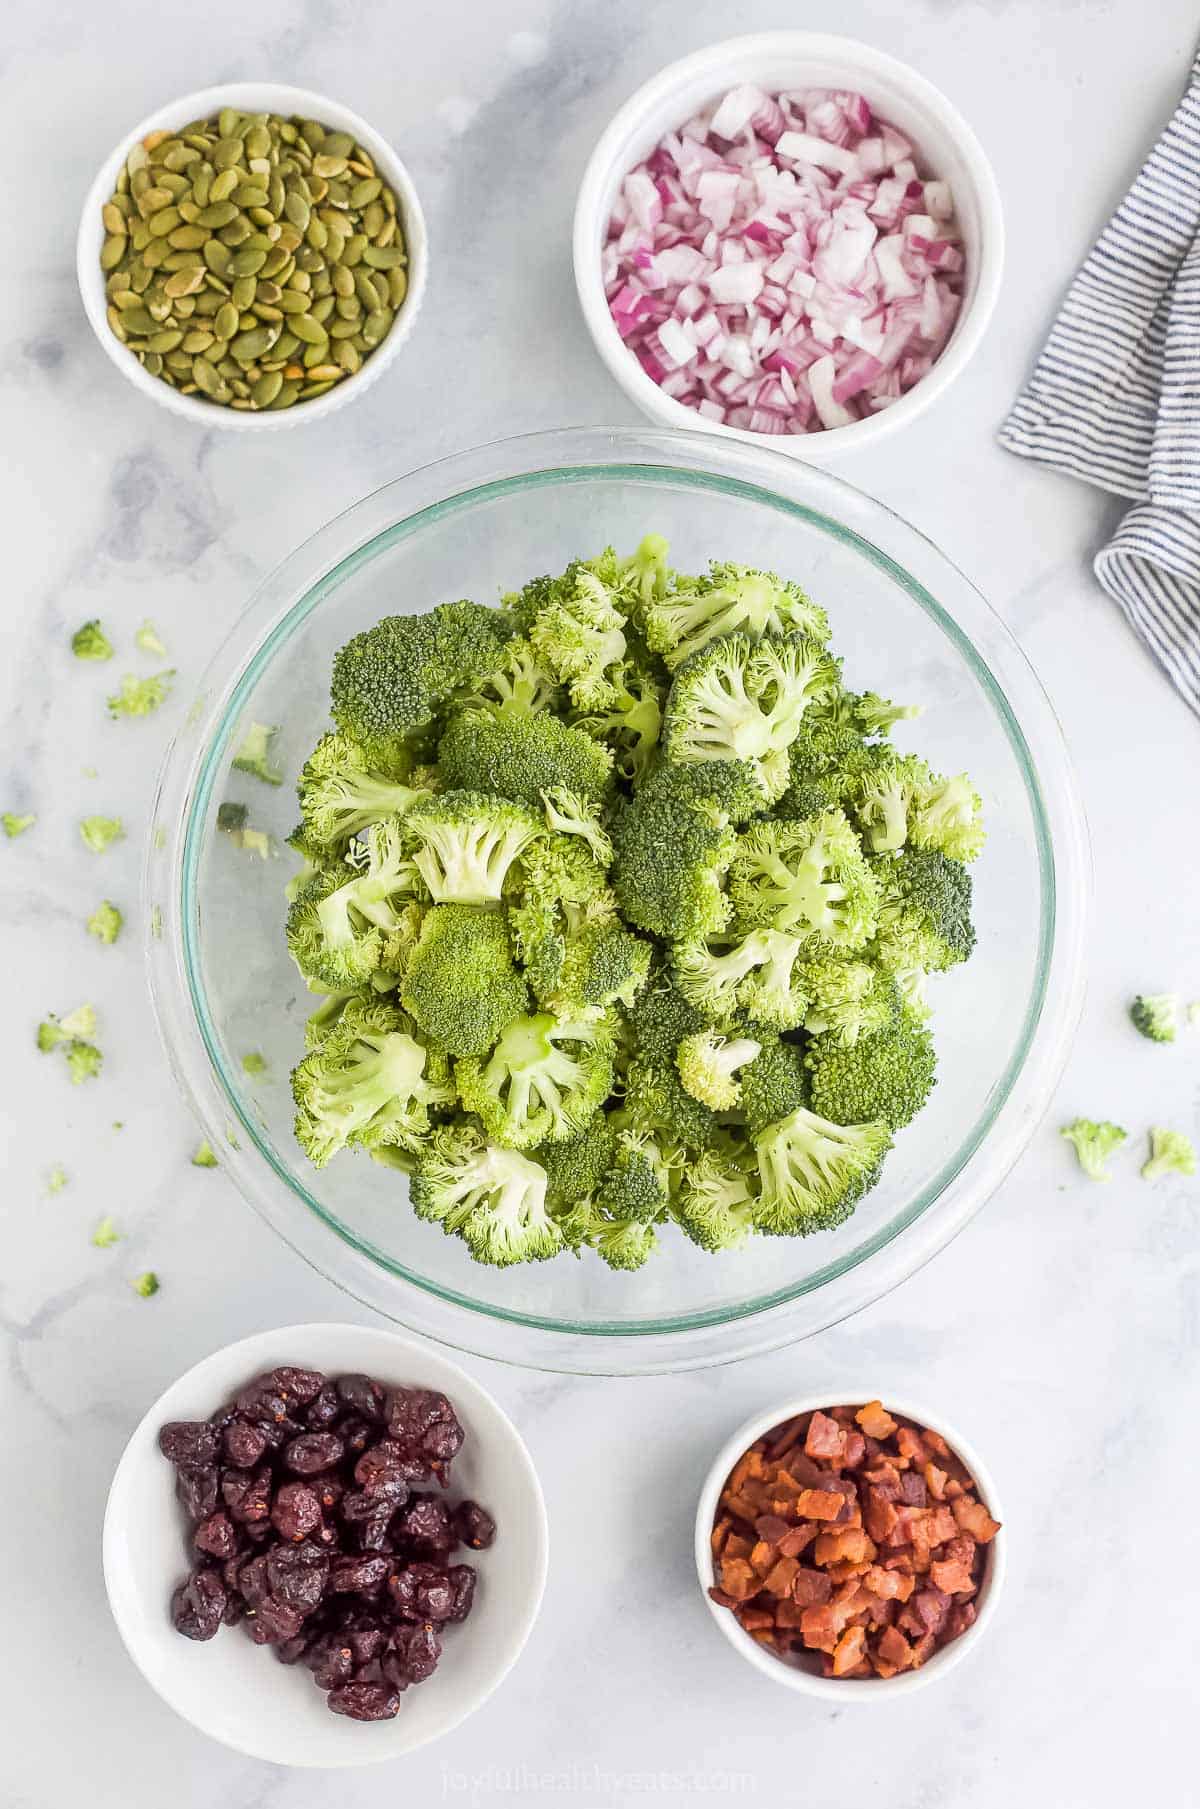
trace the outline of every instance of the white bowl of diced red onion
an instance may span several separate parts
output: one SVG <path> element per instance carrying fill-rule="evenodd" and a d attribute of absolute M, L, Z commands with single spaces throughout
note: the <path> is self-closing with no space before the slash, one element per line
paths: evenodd
<path fill-rule="evenodd" d="M 602 358 L 631 401 L 658 424 L 734 435 L 822 463 L 872 444 L 928 408 L 963 369 L 981 341 L 995 304 L 1003 265 L 1004 225 L 997 185 L 985 152 L 959 113 L 931 82 L 896 59 L 849 38 L 779 31 L 716 44 L 662 70 L 625 104 L 600 139 L 585 171 L 574 222 L 574 270 L 584 316 Z"/>

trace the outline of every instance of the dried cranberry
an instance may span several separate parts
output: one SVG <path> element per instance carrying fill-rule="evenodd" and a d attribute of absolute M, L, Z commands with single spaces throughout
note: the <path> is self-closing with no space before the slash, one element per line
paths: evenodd
<path fill-rule="evenodd" d="M 221 1491 L 225 1504 L 234 1520 L 246 1525 L 265 1521 L 270 1511 L 271 1499 L 271 1475 L 269 1469 L 264 1466 L 249 1474 L 242 1472 L 226 1473 L 222 1478 Z"/>
<path fill-rule="evenodd" d="M 391 1560 L 385 1555 L 365 1555 L 361 1556 L 343 1556 L 332 1564 L 329 1575 L 329 1589 L 331 1593 L 365 1593 L 376 1590 L 385 1580 L 391 1568 Z"/>
<path fill-rule="evenodd" d="M 221 1560 L 228 1560 L 237 1552 L 239 1543 L 237 1533 L 228 1515 L 218 1510 L 210 1515 L 198 1525 L 194 1535 L 194 1543 L 197 1549 Z"/>
<path fill-rule="evenodd" d="M 310 1477 L 339 1464 L 346 1452 L 341 1439 L 331 1432 L 307 1432 L 293 1439 L 285 1446 L 282 1456 L 284 1467 L 299 1476 Z"/>
<path fill-rule="evenodd" d="M 158 1433 L 159 1449 L 168 1460 L 177 1466 L 200 1467 L 212 1464 L 218 1456 L 220 1436 L 216 1428 L 207 1422 L 181 1422 L 166 1423 Z"/>
<path fill-rule="evenodd" d="M 323 1509 L 327 1514 L 337 1508 L 345 1493 L 345 1485 L 336 1474 L 330 1473 L 309 1478 L 309 1485 L 317 1496 Z"/>
<path fill-rule="evenodd" d="M 319 1372 L 293 1366 L 281 1366 L 272 1371 L 270 1378 L 279 1390 L 293 1401 L 305 1406 L 311 1403 L 318 1395 L 327 1382 L 325 1376 Z"/>
<path fill-rule="evenodd" d="M 353 1680 L 329 1692 L 328 1706 L 335 1713 L 360 1721 L 378 1721 L 393 1718 L 399 1711 L 399 1693 L 388 1684 Z"/>
<path fill-rule="evenodd" d="M 304 1657 L 312 1642 L 306 1629 L 302 1629 L 299 1633 L 275 1646 L 276 1656 L 284 1665 L 294 1665 Z"/>
<path fill-rule="evenodd" d="M 426 1621 L 414 1624 L 397 1626 L 393 1631 L 388 1651 L 383 1655 L 382 1666 L 385 1677 L 400 1689 L 427 1679 L 436 1668 L 442 1649 L 440 1639 L 432 1622 Z"/>
<path fill-rule="evenodd" d="M 316 1608 L 323 1598 L 329 1577 L 329 1560 L 318 1547 L 306 1542 L 298 1546 L 276 1544 L 266 1555 L 266 1569 L 272 1595 L 279 1601 L 306 1613 Z"/>
<path fill-rule="evenodd" d="M 205 1567 L 196 1570 L 175 1592 L 172 1602 L 172 1620 L 177 1631 L 192 1640 L 205 1641 L 214 1637 L 219 1628 L 227 1597 L 225 1586 L 216 1567 Z"/>
<path fill-rule="evenodd" d="M 344 1631 L 345 1642 L 351 1649 L 356 1667 L 360 1667 L 378 1659 L 384 1647 L 387 1637 L 386 1630 L 380 1625 L 358 1628 L 351 1628 Z"/>
<path fill-rule="evenodd" d="M 363 1552 L 374 1553 L 390 1552 L 394 1549 L 391 1537 L 391 1525 L 393 1510 L 390 1506 L 386 1506 L 358 1523 L 356 1529 L 358 1545 Z"/>
<path fill-rule="evenodd" d="M 354 1474 L 365 1495 L 379 1505 L 388 1502 L 394 1507 L 401 1505 L 410 1492 L 404 1470 L 397 1461 L 402 1455 L 392 1441 L 384 1440 L 361 1455 L 355 1467 Z"/>
<path fill-rule="evenodd" d="M 319 1498 L 306 1483 L 290 1482 L 282 1485 L 276 1493 L 270 1511 L 271 1523 L 283 1539 L 297 1542 L 321 1525 L 322 1514 Z"/>
<path fill-rule="evenodd" d="M 451 1404 L 444 1395 L 435 1391 L 398 1389 L 391 1395 L 389 1403 L 388 1430 L 392 1437 L 403 1445 L 411 1461 L 424 1461 L 425 1468 L 432 1468 L 440 1474 L 446 1470 L 463 1442 L 464 1433 Z"/>
<path fill-rule="evenodd" d="M 245 1624 L 250 1637 L 257 1644 L 278 1644 L 295 1638 L 301 1630 L 305 1618 L 302 1611 L 268 1596 L 247 1619 Z"/>
<path fill-rule="evenodd" d="M 327 1382 L 308 1406 L 304 1414 L 305 1425 L 311 1430 L 326 1430 L 338 1420 L 343 1411 L 343 1403 L 333 1382 Z"/>
<path fill-rule="evenodd" d="M 208 1516 L 216 1508 L 218 1499 L 218 1472 L 215 1466 L 204 1466 L 199 1468 L 179 1467 L 176 1477 L 176 1494 L 189 1518 L 195 1522 Z"/>
<path fill-rule="evenodd" d="M 231 1592 L 227 1595 L 226 1604 L 221 1617 L 223 1625 L 234 1626 L 238 1624 L 245 1618 L 247 1611 L 245 1601 L 239 1596 Z"/>
<path fill-rule="evenodd" d="M 236 1467 L 250 1469 L 260 1461 L 267 1447 L 267 1439 L 262 1427 L 236 1416 L 224 1430 L 223 1440 L 224 1452 L 228 1461 Z"/>
<path fill-rule="evenodd" d="M 241 1564 L 237 1574 L 237 1588 L 249 1608 L 256 1609 L 269 1598 L 270 1588 L 267 1572 L 267 1553 L 261 1553 Z"/>
<path fill-rule="evenodd" d="M 289 1399 L 276 1385 L 273 1372 L 257 1378 L 237 1395 L 235 1404 L 238 1412 L 248 1419 L 261 1425 L 281 1422 L 289 1417 Z"/>
<path fill-rule="evenodd" d="M 497 1526 L 492 1515 L 473 1499 L 466 1499 L 458 1504 L 453 1513 L 453 1522 L 460 1542 L 476 1550 L 488 1549 L 494 1541 Z"/>
<path fill-rule="evenodd" d="M 397 1538 L 412 1546 L 416 1554 L 442 1559 L 452 1551 L 458 1542 L 450 1512 L 443 1500 L 432 1495 L 418 1495 L 411 1500 L 394 1521 L 393 1530 Z"/>
<path fill-rule="evenodd" d="M 353 1650 L 344 1638 L 339 1635 L 330 1634 L 319 1638 L 310 1649 L 306 1657 L 306 1661 L 319 1688 L 329 1690 L 349 1680 L 354 1667 Z"/>
<path fill-rule="evenodd" d="M 338 1378 L 336 1388 L 342 1403 L 368 1421 L 380 1423 L 384 1420 L 387 1409 L 387 1397 L 385 1389 L 377 1382 L 365 1375 L 349 1374 Z"/>
<path fill-rule="evenodd" d="M 409 1565 L 402 1571 L 389 1576 L 388 1587 L 394 1610 L 403 1618 L 441 1622 L 451 1617 L 455 1603 L 455 1589 L 446 1572 L 439 1566 L 424 1561 Z"/>
<path fill-rule="evenodd" d="M 456 1564 L 448 1567 L 446 1575 L 453 1592 L 451 1610 L 447 1618 L 454 1622 L 462 1622 L 467 1618 L 472 1608 L 476 1584 L 476 1573 L 470 1565 Z"/>
<path fill-rule="evenodd" d="M 348 1453 L 356 1457 L 377 1437 L 377 1428 L 357 1414 L 350 1413 L 339 1423 L 338 1432 Z"/>

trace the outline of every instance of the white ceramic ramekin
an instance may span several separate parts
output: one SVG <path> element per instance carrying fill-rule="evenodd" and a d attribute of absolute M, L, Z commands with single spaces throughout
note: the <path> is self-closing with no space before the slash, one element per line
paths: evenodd
<path fill-rule="evenodd" d="M 773 92 L 810 87 L 854 90 L 863 93 L 874 111 L 911 137 L 933 171 L 951 184 L 964 240 L 967 268 L 963 306 L 949 342 L 929 373 L 893 405 L 851 425 L 796 436 L 770 436 L 766 444 L 812 463 L 831 463 L 848 452 L 867 449 L 913 420 L 945 392 L 976 352 L 996 303 L 1004 259 L 1004 225 L 999 193 L 992 168 L 976 136 L 950 101 L 926 78 L 888 54 L 851 39 L 818 33 L 779 31 L 724 41 L 662 69 L 627 101 L 602 135 L 587 165 L 576 206 L 573 247 L 576 282 L 584 317 L 600 355 L 618 384 L 647 417 L 665 427 L 695 429 L 761 443 L 765 437 L 708 420 L 662 391 L 622 341 L 608 309 L 601 273 L 601 252 L 612 207 L 624 176 L 670 131 L 729 88 L 749 81 Z"/>
<path fill-rule="evenodd" d="M 748 1420 L 725 1443 L 714 1460 L 699 1498 L 695 1526 L 695 1558 L 700 1584 L 716 1624 L 734 1648 L 764 1676 L 796 1692 L 843 1704 L 889 1701 L 943 1678 L 975 1648 L 995 1616 L 1006 1568 L 1008 1535 L 1004 1526 L 988 1546 L 983 1579 L 975 1601 L 977 1616 L 968 1631 L 934 1653 L 922 1667 L 890 1678 L 827 1678 L 784 1662 L 749 1636 L 730 1610 L 713 1601 L 707 1592 L 715 1581 L 711 1536 L 719 1499 L 728 1476 L 743 1453 L 766 1432 L 801 1414 L 843 1403 L 861 1404 L 879 1397 L 890 1413 L 939 1433 L 972 1473 L 980 1498 L 994 1519 L 1004 1521 L 993 1479 L 973 1447 L 939 1415 L 923 1405 L 873 1389 L 852 1386 L 776 1404 Z"/>
<path fill-rule="evenodd" d="M 281 84 L 247 82 L 222 85 L 185 95 L 150 114 L 122 139 L 101 166 L 84 203 L 77 240 L 77 276 L 85 310 L 100 344 L 119 370 L 140 392 L 176 414 L 208 427 L 257 432 L 280 430 L 322 419 L 363 394 L 394 362 L 415 325 L 427 282 L 428 248 L 425 221 L 415 186 L 399 155 L 375 129 L 344 105 L 319 93 Z M 358 371 L 321 396 L 277 412 L 236 410 L 180 393 L 159 378 L 151 376 L 113 334 L 108 324 L 105 279 L 99 260 L 104 237 L 101 209 L 112 194 L 120 168 L 133 145 L 153 131 L 178 127 L 216 113 L 228 105 L 244 112 L 270 112 L 313 119 L 332 129 L 349 132 L 369 151 L 380 173 L 397 196 L 408 256 L 409 291 L 389 333 Z"/>

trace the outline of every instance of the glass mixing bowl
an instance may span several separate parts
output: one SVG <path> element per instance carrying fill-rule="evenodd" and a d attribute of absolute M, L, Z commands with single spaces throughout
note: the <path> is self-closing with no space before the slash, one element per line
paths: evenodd
<path fill-rule="evenodd" d="M 394 1320 L 463 1349 L 524 1364 L 587 1373 L 650 1373 L 716 1362 L 784 1344 L 850 1314 L 898 1283 L 945 1244 L 995 1188 L 1026 1143 L 1056 1083 L 1080 1008 L 1088 873 L 1086 835 L 1059 728 L 1042 688 L 1010 635 L 968 581 L 920 534 L 844 482 L 768 450 L 687 432 L 571 430 L 509 440 L 447 459 L 389 484 L 317 532 L 267 580 L 215 660 L 161 774 L 146 874 L 151 989 L 170 1061 L 239 1190 L 281 1236 L 339 1286 Z M 313 1171 L 293 1139 L 288 1073 L 302 1051 L 302 1023 L 314 1005 L 285 950 L 283 923 L 291 856 L 259 861 L 216 829 L 222 800 L 248 803 L 252 822 L 282 842 L 297 816 L 291 782 L 327 722 L 327 686 L 335 649 L 381 616 L 468 595 L 482 601 L 610 543 L 632 549 L 649 530 L 667 535 L 675 565 L 697 571 L 715 556 L 774 569 L 797 579 L 828 609 L 849 685 L 925 702 L 925 716 L 896 735 L 948 773 L 968 769 L 984 797 L 990 839 L 974 869 L 978 947 L 973 960 L 934 986 L 940 1081 L 925 1112 L 899 1136 L 880 1183 L 840 1229 L 803 1240 L 759 1238 L 737 1252 L 706 1256 L 668 1228 L 654 1259 L 636 1274 L 615 1274 L 591 1256 L 499 1270 L 473 1264 L 461 1242 L 411 1214 L 404 1177 L 353 1154 Z M 289 782 L 274 791 L 230 767 L 250 722 L 281 724 L 275 748 Z M 267 1075 L 247 1078 L 240 1057 L 253 1048 L 267 1056 Z"/>

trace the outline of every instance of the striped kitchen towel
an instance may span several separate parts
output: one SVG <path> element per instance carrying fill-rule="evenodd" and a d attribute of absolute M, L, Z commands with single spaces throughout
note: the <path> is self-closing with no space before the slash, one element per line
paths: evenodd
<path fill-rule="evenodd" d="M 1000 442 L 1010 451 L 1055 466 L 1135 503 L 1094 561 L 1095 575 L 1157 657 L 1185 699 L 1200 713 L 1200 52 L 1183 99 L 1131 188 L 1075 277 L 1030 380 L 1001 429 Z"/>

